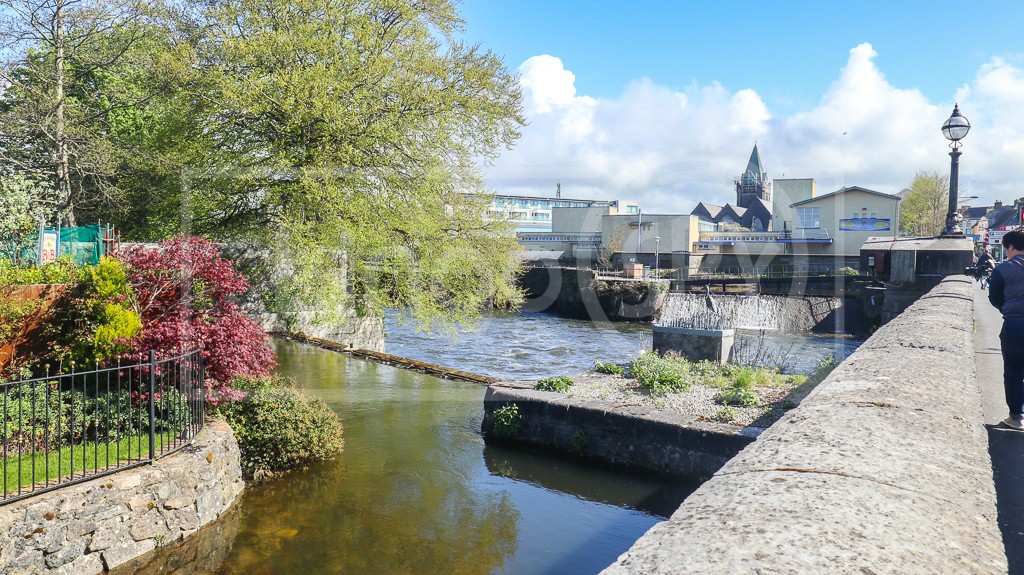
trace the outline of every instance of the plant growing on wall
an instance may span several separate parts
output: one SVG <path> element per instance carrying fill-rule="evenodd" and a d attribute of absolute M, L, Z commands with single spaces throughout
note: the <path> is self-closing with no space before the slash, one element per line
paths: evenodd
<path fill-rule="evenodd" d="M 491 434 L 498 438 L 511 438 L 518 434 L 522 425 L 522 417 L 515 402 L 499 408 L 493 412 L 494 421 Z"/>

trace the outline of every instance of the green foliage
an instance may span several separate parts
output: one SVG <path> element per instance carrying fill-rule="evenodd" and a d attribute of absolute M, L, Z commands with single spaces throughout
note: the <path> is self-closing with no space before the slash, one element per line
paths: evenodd
<path fill-rule="evenodd" d="M 35 263 L 37 255 L 39 216 L 43 214 L 44 205 L 42 201 L 52 196 L 52 191 L 35 179 L 20 173 L 0 173 L 0 257 L 6 260 L 23 264 Z"/>
<path fill-rule="evenodd" d="M 341 421 L 323 400 L 306 396 L 298 391 L 290 380 L 278 377 L 274 378 L 265 377 L 253 380 L 235 379 L 236 387 L 248 391 L 245 400 L 222 403 L 215 409 L 231 426 L 239 442 L 243 467 L 248 475 L 257 478 L 271 472 L 282 471 L 337 456 L 343 446 Z"/>
<path fill-rule="evenodd" d="M 816 380 L 821 381 L 826 377 L 839 365 L 840 361 L 836 358 L 834 354 L 830 353 L 817 362 L 813 376 Z"/>
<path fill-rule="evenodd" d="M 460 24 L 454 1 L 351 2 L 343 0 L 271 0 L 260 4 L 231 0 L 200 3 L 191 14 L 197 32 L 188 50 L 178 51 L 172 68 L 190 76 L 176 97 L 187 131 L 175 136 L 192 150 L 187 158 L 189 201 L 172 207 L 190 210 L 196 231 L 268 246 L 290 264 L 285 287 L 275 295 L 289 302 L 316 302 L 318 308 L 333 309 L 338 302 L 368 313 L 394 306 L 426 326 L 475 317 L 483 305 L 509 306 L 522 299 L 515 285 L 519 248 L 509 223 L 486 218 L 489 201 L 476 160 L 493 158 L 518 138 L 521 125 L 521 92 L 515 77 L 496 55 L 458 41 Z M 172 185 L 162 191 L 180 198 Z"/>
<path fill-rule="evenodd" d="M 74 361 L 79 365 L 91 366 L 97 362 L 101 363 L 131 350 L 130 340 L 142 330 L 141 318 L 133 306 L 135 295 L 128 281 L 124 265 L 114 258 L 103 257 L 97 265 L 84 267 L 80 273 L 82 280 L 77 289 L 78 295 L 70 300 L 67 306 L 62 307 L 58 316 L 46 329 L 47 336 L 52 342 L 51 348 L 55 360 L 62 362 Z"/>
<path fill-rule="evenodd" d="M 716 421 L 726 423 L 733 421 L 737 418 L 738 414 L 734 408 L 726 406 L 716 412 L 712 417 Z"/>
<path fill-rule="evenodd" d="M 860 274 L 859 270 L 848 266 L 842 267 L 838 270 L 840 275 L 851 276 L 859 276 Z"/>
<path fill-rule="evenodd" d="M 672 392 L 685 391 L 689 389 L 691 379 L 689 369 L 690 364 L 685 360 L 678 358 L 660 356 L 657 352 L 649 351 L 643 354 L 632 363 L 629 368 L 628 376 L 636 380 L 653 395 L 661 395 Z"/>
<path fill-rule="evenodd" d="M 589 443 L 588 435 L 584 429 L 576 429 L 571 436 L 571 441 L 572 449 L 575 453 L 580 454 L 584 452 Z"/>
<path fill-rule="evenodd" d="M 539 379 L 534 388 L 538 390 L 566 393 L 573 384 L 572 380 L 570 378 L 563 376 L 558 377 L 550 377 Z"/>
<path fill-rule="evenodd" d="M 51 284 L 74 284 L 80 281 L 80 270 L 69 256 L 65 256 L 39 267 L 27 265 L 22 266 L 0 257 L 0 286 Z"/>
<path fill-rule="evenodd" d="M 594 370 L 599 373 L 615 375 L 622 375 L 624 372 L 623 368 L 619 365 L 611 362 L 605 363 L 596 362 L 595 365 Z"/>
<path fill-rule="evenodd" d="M 55 381 L 37 381 L 12 387 L 0 404 L 0 424 L 2 428 L 2 441 L 9 453 L 26 453 L 33 450 L 42 451 L 49 446 L 76 444 L 86 441 L 109 441 L 115 438 L 147 433 L 149 428 L 148 397 L 125 389 L 97 389 L 91 385 L 85 389 L 59 389 Z M 155 399 L 154 426 L 157 433 L 176 432 L 184 428 L 191 419 L 192 413 L 186 397 L 173 389 L 158 391 Z"/>
<path fill-rule="evenodd" d="M 919 171 L 907 189 L 901 193 L 903 199 L 900 203 L 900 215 L 899 230 L 913 235 L 931 237 L 939 235 L 945 226 L 945 221 L 948 209 L 949 191 L 949 177 L 934 171 Z"/>
<path fill-rule="evenodd" d="M 516 404 L 512 403 L 497 409 L 493 412 L 493 424 L 491 434 L 498 438 L 506 439 L 513 437 L 519 433 L 522 425 L 522 417 Z"/>
<path fill-rule="evenodd" d="M 747 407 L 760 405 L 761 402 L 757 395 L 751 389 L 739 386 L 734 386 L 723 390 L 716 395 L 715 400 L 720 402 L 726 405 L 730 405 Z"/>

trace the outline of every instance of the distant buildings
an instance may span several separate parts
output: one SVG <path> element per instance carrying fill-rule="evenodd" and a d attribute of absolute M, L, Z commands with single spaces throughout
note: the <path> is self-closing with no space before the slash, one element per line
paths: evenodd
<path fill-rule="evenodd" d="M 859 266 L 860 248 L 868 237 L 897 236 L 900 196 L 851 185 L 820 195 L 814 178 L 768 180 L 756 143 L 744 171 L 735 181 L 736 205 L 699 202 L 689 214 L 670 215 L 641 213 L 637 202 L 508 196 L 497 196 L 491 208 L 496 217 L 507 217 L 516 223 L 526 260 L 581 266 L 619 266 L 623 263 L 638 263 L 663 269 L 684 268 L 689 272 L 756 266 L 807 265 L 833 269 Z"/>
<path fill-rule="evenodd" d="M 552 232 L 552 209 L 557 208 L 609 208 L 612 213 L 638 213 L 640 208 L 637 202 L 621 200 L 605 200 L 560 198 L 560 192 L 554 197 L 502 195 L 495 195 L 488 210 L 490 217 L 507 219 L 514 223 L 518 232 Z"/>

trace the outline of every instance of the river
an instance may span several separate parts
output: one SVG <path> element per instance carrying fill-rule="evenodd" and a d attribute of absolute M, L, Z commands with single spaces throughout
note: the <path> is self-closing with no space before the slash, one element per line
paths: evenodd
<path fill-rule="evenodd" d="M 697 483 L 582 465 L 564 458 L 485 444 L 480 434 L 484 388 L 475 384 L 443 380 L 284 340 L 274 340 L 280 373 L 295 378 L 306 392 L 322 398 L 343 418 L 346 446 L 341 457 L 248 489 L 230 515 L 187 541 L 156 551 L 136 573 L 303 574 L 311 573 L 415 574 L 594 574 L 610 564 L 650 527 L 670 515 Z M 497 314 L 484 317 L 474 331 L 461 330 L 454 336 L 422 334 L 388 316 L 388 352 L 501 378 L 533 378 L 590 368 L 595 360 L 627 362 L 650 345 L 650 325 L 596 324 L 540 314 Z M 819 356 L 851 345 L 829 339 L 810 345 Z"/>

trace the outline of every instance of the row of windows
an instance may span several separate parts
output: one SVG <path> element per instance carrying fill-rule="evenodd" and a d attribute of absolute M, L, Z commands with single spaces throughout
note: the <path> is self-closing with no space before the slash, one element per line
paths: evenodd
<path fill-rule="evenodd" d="M 562 201 L 540 200 L 509 200 L 497 199 L 493 201 L 496 207 L 503 208 L 515 207 L 520 208 L 531 208 L 550 209 L 554 207 L 590 207 L 596 205 L 605 205 L 602 203 Z"/>
<path fill-rule="evenodd" d="M 820 207 L 803 207 L 797 209 L 797 228 L 820 228 Z M 876 212 L 869 213 L 864 210 L 859 212 L 854 212 L 852 219 L 876 219 Z"/>

